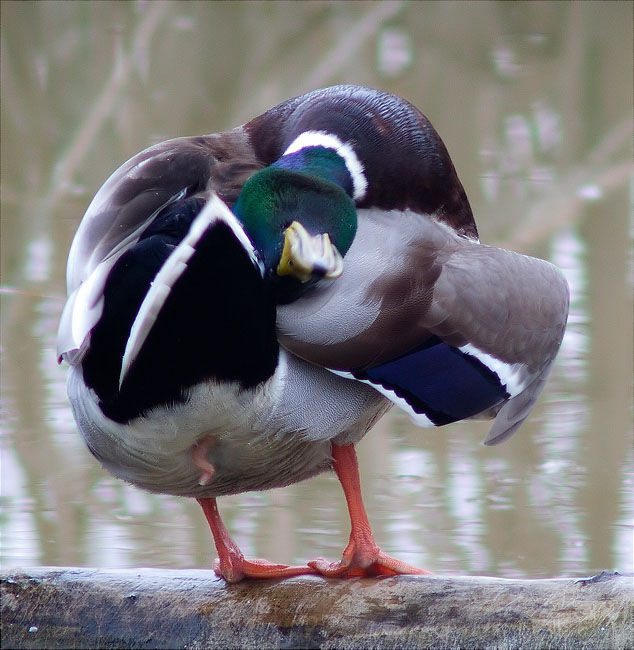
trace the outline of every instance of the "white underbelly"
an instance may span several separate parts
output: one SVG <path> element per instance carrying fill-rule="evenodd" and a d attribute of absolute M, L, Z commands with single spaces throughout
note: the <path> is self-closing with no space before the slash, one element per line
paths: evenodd
<path fill-rule="evenodd" d="M 95 393 L 84 386 L 79 368 L 71 368 L 68 380 L 68 392 L 78 426 L 89 448 L 109 472 L 122 479 L 150 491 L 190 496 L 214 496 L 282 486 L 303 480 L 329 468 L 331 459 L 331 441 L 355 442 L 363 436 L 371 424 L 387 407 L 387 402 L 371 389 L 354 382 L 340 379 L 328 372 L 292 357 L 290 372 L 283 353 L 276 374 L 268 381 L 254 389 L 241 389 L 237 383 L 207 382 L 192 388 L 187 402 L 168 408 L 158 408 L 125 424 L 116 423 L 105 417 L 98 406 Z M 214 439 L 206 456 L 215 469 L 212 481 L 203 487 L 198 484 L 202 470 L 193 463 L 192 447 L 205 436 Z"/>

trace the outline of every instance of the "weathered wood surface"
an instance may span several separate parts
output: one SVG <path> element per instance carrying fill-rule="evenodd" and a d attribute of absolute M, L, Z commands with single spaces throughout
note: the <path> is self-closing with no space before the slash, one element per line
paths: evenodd
<path fill-rule="evenodd" d="M 590 580 L 559 579 L 537 580 L 511 580 L 477 577 L 402 576 L 395 578 L 336 580 L 302 577 L 279 581 L 247 581 L 229 586 L 217 579 L 211 571 L 139 570 L 109 570 L 70 568 L 30 568 L 23 571 L 5 571 L 0 574 L 2 590 L 2 648 L 468 648 L 570 648 L 615 649 L 632 647 L 633 578 L 605 572 Z"/>

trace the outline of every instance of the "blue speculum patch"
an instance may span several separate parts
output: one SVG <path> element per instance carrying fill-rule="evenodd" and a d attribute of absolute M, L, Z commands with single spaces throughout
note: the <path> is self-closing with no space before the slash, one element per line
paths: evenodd
<path fill-rule="evenodd" d="M 365 379 L 381 385 L 406 401 L 416 413 L 425 415 L 436 425 L 443 425 L 476 415 L 508 398 L 509 394 L 496 373 L 479 360 L 435 338 L 436 343 L 422 347 L 397 359 L 366 370 L 352 373 L 358 379 Z"/>

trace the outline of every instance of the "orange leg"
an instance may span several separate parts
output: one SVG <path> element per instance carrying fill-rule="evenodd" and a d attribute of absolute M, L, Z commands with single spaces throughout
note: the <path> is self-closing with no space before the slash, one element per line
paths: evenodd
<path fill-rule="evenodd" d="M 246 560 L 238 547 L 232 539 L 221 518 L 218 510 L 215 498 L 198 498 L 211 530 L 219 557 L 214 564 L 215 573 L 231 583 L 240 581 L 244 578 L 282 578 L 306 574 L 315 574 L 319 572 L 309 566 L 291 566 L 272 563 L 263 559 Z"/>
<path fill-rule="evenodd" d="M 341 445 L 332 444 L 333 466 L 345 493 L 351 522 L 351 532 L 349 542 L 343 553 L 342 560 L 334 564 L 320 558 L 307 564 L 326 577 L 347 577 L 410 574 L 428 574 L 428 571 L 411 566 L 384 553 L 375 542 L 362 499 L 360 485 L 356 453 L 353 445 Z"/>

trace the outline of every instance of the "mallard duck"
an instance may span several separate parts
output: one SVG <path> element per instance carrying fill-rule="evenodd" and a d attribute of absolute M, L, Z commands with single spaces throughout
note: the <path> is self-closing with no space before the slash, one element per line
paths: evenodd
<path fill-rule="evenodd" d="M 467 418 L 495 418 L 484 444 L 497 444 L 514 433 L 530 412 L 542 388 L 562 340 L 568 312 L 568 287 L 561 273 L 548 262 L 480 243 L 470 205 L 444 144 L 425 116 L 407 101 L 381 91 L 353 86 L 334 86 L 290 99 L 241 126 L 223 133 L 174 139 L 152 146 L 124 163 L 97 192 L 79 227 L 70 250 L 67 273 L 68 297 L 59 328 L 58 355 L 69 363 L 68 392 L 76 423 L 90 450 L 111 474 L 147 490 L 197 498 L 210 525 L 219 557 L 214 570 L 227 581 L 312 574 L 336 577 L 425 573 L 384 553 L 375 543 L 361 497 L 354 445 L 393 404 L 402 409 L 420 426 L 439 426 Z M 338 563 L 319 558 L 299 567 L 245 559 L 223 524 L 216 503 L 217 496 L 289 485 L 333 468 L 342 484 L 351 518 L 351 539 Z"/>

